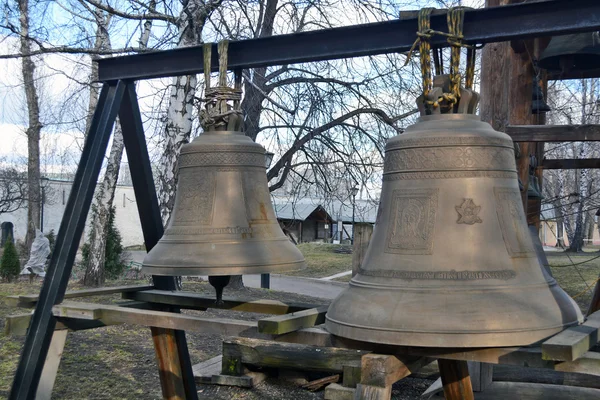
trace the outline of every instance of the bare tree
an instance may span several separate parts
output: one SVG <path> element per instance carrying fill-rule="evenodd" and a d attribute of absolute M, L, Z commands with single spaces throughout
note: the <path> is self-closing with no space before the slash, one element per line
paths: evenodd
<path fill-rule="evenodd" d="M 27 203 L 28 195 L 27 174 L 13 167 L 4 167 L 0 169 L 0 214 L 13 212 L 23 207 Z"/>
<path fill-rule="evenodd" d="M 27 104 L 28 112 L 28 126 L 26 131 L 28 146 L 28 160 L 27 164 L 28 176 L 28 202 L 28 210 L 26 244 L 26 248 L 29 249 L 35 237 L 35 230 L 39 228 L 40 220 L 40 204 L 39 200 L 41 196 L 40 181 L 41 176 L 40 171 L 40 147 L 39 145 L 42 126 L 40 119 L 39 101 L 35 79 L 35 65 L 31 55 L 31 44 L 29 38 L 29 0 L 18 0 L 20 31 L 20 42 L 22 58 L 22 67 L 23 81 Z"/>
<path fill-rule="evenodd" d="M 85 273 L 83 280 L 85 286 L 99 286 L 104 284 L 105 278 L 105 255 L 110 213 L 113 206 L 114 196 L 119 174 L 124 147 L 123 133 L 118 117 L 114 129 L 112 143 L 103 178 L 96 190 L 94 204 L 92 210 L 92 219 L 90 223 L 89 248 Z M 108 31 L 111 15 L 104 11 L 97 9 L 93 11 L 98 25 L 96 44 L 97 49 L 111 48 L 111 43 Z M 148 44 L 153 21 L 147 19 L 141 32 L 140 41 L 140 48 L 145 49 Z M 96 107 L 98 91 L 93 84 L 90 91 L 90 112 Z M 94 60 L 96 67 L 92 69 L 91 83 L 97 80 L 97 64 Z M 156 2 L 152 0 L 149 7 L 149 11 L 155 11 Z M 86 126 L 90 125 L 92 115 L 89 113 Z"/>

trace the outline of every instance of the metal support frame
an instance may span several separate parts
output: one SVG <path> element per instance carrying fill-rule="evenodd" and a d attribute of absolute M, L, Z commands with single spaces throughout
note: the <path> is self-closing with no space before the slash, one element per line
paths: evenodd
<path fill-rule="evenodd" d="M 383 54 L 409 51 L 414 42 L 418 28 L 416 18 L 412 18 L 318 30 L 263 38 L 230 42 L 228 48 L 228 66 L 231 70 Z M 465 11 L 464 24 L 464 42 L 472 44 L 477 44 L 590 31 L 600 29 L 600 5 L 597 0 L 549 0 Z M 188 47 L 99 60 L 99 80 L 104 81 L 123 79 L 143 79 L 199 73 L 203 71 L 203 55 L 201 46 Z M 446 15 L 438 14 L 431 17 L 431 29 L 447 32 Z M 448 46 L 446 36 L 434 35 L 431 39 L 432 47 Z M 214 71 L 218 70 L 218 52 L 214 43 L 212 53 L 212 67 Z"/>
<path fill-rule="evenodd" d="M 65 210 L 48 270 L 31 323 L 13 383 L 9 399 L 20 400 L 34 399 L 57 321 L 52 312 L 52 307 L 63 300 L 72 268 L 115 119 L 119 114 L 147 250 L 151 249 L 163 234 L 162 224 L 133 80 L 189 74 L 203 72 L 202 47 L 189 47 L 179 49 L 99 60 L 99 80 L 104 83 Z M 382 54 L 409 50 L 415 39 L 417 20 L 413 18 L 240 41 L 231 42 L 229 46 L 229 68 L 236 69 Z M 554 0 L 466 11 L 464 35 L 466 43 L 485 43 L 598 30 L 600 26 L 600 3 L 596 0 Z M 184 331 L 173 331 L 181 366 L 186 397 L 193 400 L 197 398 Z M 175 278 L 154 276 L 155 288 L 165 290 L 176 290 Z M 434 15 L 431 19 L 431 28 L 446 31 L 446 15 Z M 434 36 L 431 43 L 435 47 L 447 46 L 446 37 Z M 214 70 L 218 68 L 217 52 L 214 48 L 212 64 Z M 167 311 L 178 312 L 179 308 L 171 307 Z"/>
<path fill-rule="evenodd" d="M 89 211 L 97 181 L 115 120 L 119 113 L 135 193 L 146 246 L 149 251 L 158 241 L 163 234 L 163 230 L 140 113 L 133 81 L 119 81 L 107 83 L 103 86 L 82 153 L 81 158 L 61 223 L 55 247 L 31 322 L 23 350 L 13 382 L 9 400 L 26 400 L 35 398 L 45 360 L 57 320 L 52 314 L 52 307 L 63 300 L 79 243 L 84 229 L 86 217 Z M 184 331 L 174 331 L 183 377 L 186 399 L 197 400 L 197 395 Z M 177 290 L 174 277 L 153 276 L 155 288 L 165 290 Z M 172 308 L 168 311 L 179 312 L 179 308 Z"/>

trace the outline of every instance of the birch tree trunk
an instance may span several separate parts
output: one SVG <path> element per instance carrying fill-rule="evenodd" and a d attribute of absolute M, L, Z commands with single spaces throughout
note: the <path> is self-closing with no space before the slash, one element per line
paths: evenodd
<path fill-rule="evenodd" d="M 102 286 L 105 281 L 106 242 L 108 234 L 108 223 L 110 211 L 113 203 L 124 147 L 122 128 L 117 117 L 115 125 L 112 144 L 103 180 L 97 187 L 92 208 L 92 218 L 88 243 L 89 249 L 85 274 L 83 280 L 84 286 Z M 110 20 L 110 15 L 104 17 L 103 12 L 96 16 L 99 22 L 98 27 L 97 45 L 101 48 L 110 49 L 111 46 L 107 28 Z M 152 22 L 147 20 L 142 31 L 140 41 L 140 47 L 145 48 L 148 43 Z M 92 85 L 90 92 L 90 112 L 94 109 L 97 102 L 98 90 Z M 94 62 L 96 69 L 92 71 L 92 82 L 97 81 L 97 63 Z"/>
<path fill-rule="evenodd" d="M 29 5 L 28 0 L 18 0 L 20 16 L 20 44 L 22 56 L 22 70 L 24 86 L 28 110 L 28 127 L 26 131 L 28 143 L 28 193 L 27 197 L 28 205 L 28 209 L 26 243 L 26 248 L 29 250 L 35 236 L 35 230 L 40 227 L 40 202 L 41 198 L 40 177 L 40 148 L 39 144 L 42 125 L 40 121 L 39 100 L 35 83 L 35 64 L 30 56 L 31 50 L 29 39 Z"/>
<path fill-rule="evenodd" d="M 177 181 L 177 162 L 182 146 L 188 143 L 192 133 L 194 98 L 196 93 L 197 75 L 180 76 L 173 78 L 166 118 L 162 130 L 164 145 L 160 160 L 161 169 L 158 173 L 158 197 L 161 215 L 164 227 L 168 224 L 174 204 Z M 222 0 L 205 1 L 195 0 L 182 0 L 183 9 L 178 21 L 180 35 L 178 47 L 183 47 L 202 44 L 202 32 L 208 18 L 214 10 L 220 6 Z"/>

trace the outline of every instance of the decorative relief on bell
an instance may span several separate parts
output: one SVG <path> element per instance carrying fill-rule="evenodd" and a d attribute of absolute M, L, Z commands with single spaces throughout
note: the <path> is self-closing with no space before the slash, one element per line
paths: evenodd
<path fill-rule="evenodd" d="M 405 172 L 434 169 L 450 170 L 455 169 L 467 170 L 471 169 L 476 170 L 480 170 L 506 168 L 514 158 L 514 152 L 512 147 L 459 147 L 445 147 L 413 148 L 389 151 L 389 162 L 387 158 L 383 173 Z"/>
<path fill-rule="evenodd" d="M 519 189 L 513 188 L 494 187 L 494 192 L 495 196 L 497 213 L 502 234 L 507 250 L 511 257 L 515 258 L 524 257 L 531 257 L 535 256 L 535 252 L 527 226 L 526 218 L 523 209 L 521 195 Z"/>
<path fill-rule="evenodd" d="M 436 213 L 438 205 L 438 189 L 413 189 L 411 190 L 394 190 L 392 200 L 392 222 L 389 227 L 385 253 L 408 254 L 432 254 L 433 250 L 433 235 Z"/>
<path fill-rule="evenodd" d="M 438 280 L 461 281 L 470 281 L 477 280 L 496 279 L 505 281 L 516 278 L 516 271 L 508 269 L 485 271 L 471 271 L 467 270 L 459 271 L 452 270 L 444 271 L 414 271 L 392 270 L 367 270 L 360 268 L 358 272 L 362 275 L 374 277 L 400 279 L 409 281 L 416 280 Z"/>
<path fill-rule="evenodd" d="M 242 171 L 242 183 L 245 200 L 247 216 L 250 221 L 276 221 L 276 216 L 274 211 L 270 205 L 271 201 L 269 192 L 264 190 L 262 186 L 258 175 L 251 171 Z"/>
<path fill-rule="evenodd" d="M 193 185 L 186 185 L 179 188 L 176 198 L 173 220 L 176 225 L 210 225 L 212 221 L 216 182 L 215 173 L 212 171 L 205 171 L 190 169 L 182 169 L 180 172 L 180 179 L 191 182 L 197 182 Z"/>
<path fill-rule="evenodd" d="M 463 199 L 463 203 L 459 206 L 454 206 L 459 216 L 456 224 L 463 224 L 472 225 L 476 223 L 483 223 L 482 219 L 478 215 L 481 210 L 481 206 L 476 206 L 472 199 L 468 198 L 469 199 Z"/>

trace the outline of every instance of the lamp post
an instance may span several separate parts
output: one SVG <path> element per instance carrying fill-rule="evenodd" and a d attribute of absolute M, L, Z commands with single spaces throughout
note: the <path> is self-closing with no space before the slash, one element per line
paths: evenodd
<path fill-rule="evenodd" d="M 270 274 L 268 273 L 263 273 L 265 274 L 261 274 L 261 288 L 264 288 L 269 289 L 270 287 Z M 267 170 L 268 170 L 272 162 L 274 155 L 274 153 L 267 151 L 265 153 L 265 166 Z"/>
<path fill-rule="evenodd" d="M 40 225 L 40 231 L 43 232 L 44 230 L 44 216 L 45 194 L 45 190 L 49 182 L 49 178 L 45 177 L 41 177 L 40 179 L 41 195 L 41 204 Z"/>
<path fill-rule="evenodd" d="M 355 224 L 355 198 L 358 193 L 359 189 L 356 185 L 354 187 L 350 189 L 352 198 L 352 228 L 351 243 L 353 246 L 354 242 Z"/>

